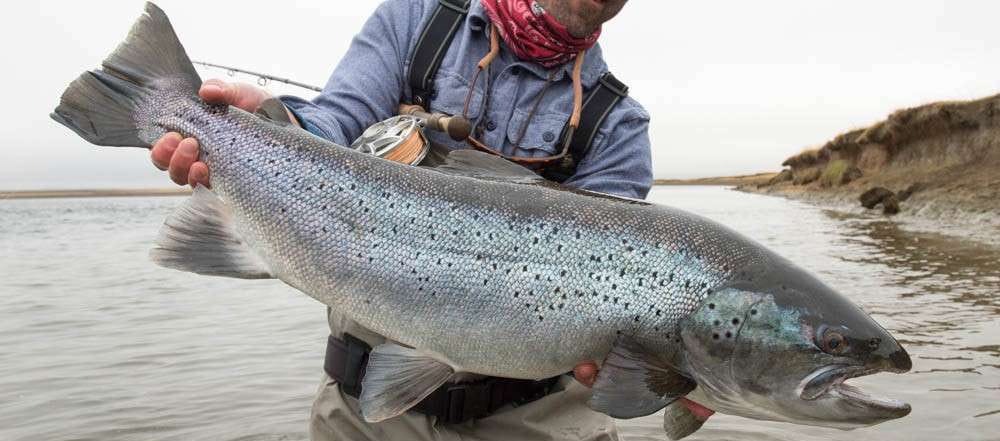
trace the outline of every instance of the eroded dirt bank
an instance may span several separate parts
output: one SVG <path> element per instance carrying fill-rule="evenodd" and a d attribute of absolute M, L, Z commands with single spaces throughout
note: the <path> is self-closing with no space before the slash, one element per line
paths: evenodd
<path fill-rule="evenodd" d="M 874 210 L 916 221 L 933 223 L 953 233 L 964 235 L 962 230 L 969 229 L 969 235 L 996 240 L 1000 233 L 1000 95 L 973 101 L 936 103 L 897 111 L 880 123 L 839 135 L 821 147 L 807 150 L 784 161 L 785 170 L 767 182 L 739 186 L 739 190 L 784 196 L 863 211 L 861 196 L 868 192 L 866 203 Z"/>

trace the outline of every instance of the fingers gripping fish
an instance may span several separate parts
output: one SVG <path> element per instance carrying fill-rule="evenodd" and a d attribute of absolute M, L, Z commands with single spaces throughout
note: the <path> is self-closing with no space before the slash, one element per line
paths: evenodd
<path fill-rule="evenodd" d="M 169 130 L 200 139 L 201 158 L 212 170 L 213 190 L 198 187 L 188 203 L 167 219 L 151 258 L 160 265 L 201 274 L 241 278 L 277 278 L 396 342 L 374 348 L 362 386 L 361 409 L 367 421 L 381 421 L 403 413 L 458 372 L 537 380 L 567 372 L 580 361 L 604 360 L 589 402 L 593 409 L 621 419 L 650 415 L 695 391 L 696 401 L 715 411 L 745 417 L 842 428 L 860 427 L 907 415 L 910 406 L 893 400 L 872 397 L 843 382 L 849 378 L 883 371 L 904 372 L 910 368 L 910 357 L 892 336 L 855 305 L 805 271 L 754 242 L 707 219 L 667 207 L 560 187 L 499 158 L 471 151 L 453 152 L 444 165 L 434 168 L 414 168 L 362 154 L 236 108 L 202 103 L 195 95 L 200 81 L 163 11 L 149 3 L 127 38 L 97 69 L 84 73 L 68 87 L 52 117 L 95 145 L 146 147 Z M 680 438 L 701 426 L 684 406 L 670 406 L 665 424 Z"/>

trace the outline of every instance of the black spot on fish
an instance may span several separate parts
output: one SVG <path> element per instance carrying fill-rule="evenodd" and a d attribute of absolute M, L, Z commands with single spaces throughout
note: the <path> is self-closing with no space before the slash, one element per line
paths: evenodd
<path fill-rule="evenodd" d="M 567 273 L 567 271 L 565 270 L 561 270 L 560 275 L 561 277 L 565 277 Z"/>
<path fill-rule="evenodd" d="M 514 298 L 518 298 L 520 295 L 519 291 L 514 291 L 513 296 Z"/>
<path fill-rule="evenodd" d="M 733 318 L 732 320 L 732 324 L 734 325 L 738 325 L 739 323 L 739 319 L 737 318 Z"/>
<path fill-rule="evenodd" d="M 612 285 L 611 289 L 614 290 L 618 289 L 617 288 L 617 284 L 612 284 Z"/>
<path fill-rule="evenodd" d="M 715 340 L 719 340 L 720 336 L 718 333 L 713 333 L 713 337 L 711 337 Z"/>
<path fill-rule="evenodd" d="M 533 237 L 533 244 L 538 244 L 539 242 L 539 238 L 537 237 Z"/>
<path fill-rule="evenodd" d="M 710 303 L 708 306 L 710 310 L 714 310 L 715 309 L 715 305 L 714 303 Z"/>
<path fill-rule="evenodd" d="M 721 321 L 719 320 L 715 320 L 714 322 L 714 326 L 719 326 L 721 325 Z"/>
<path fill-rule="evenodd" d="M 577 239 L 581 239 L 581 235 L 579 231 L 578 230 L 575 234 L 575 238 Z"/>
<path fill-rule="evenodd" d="M 730 338 L 732 337 L 732 333 L 730 331 L 726 331 L 725 336 L 726 338 Z"/>
<path fill-rule="evenodd" d="M 752 314 L 750 315 L 755 315 L 757 314 L 757 310 L 755 309 L 751 309 L 750 313 Z"/>
<path fill-rule="evenodd" d="M 655 312 L 656 316 L 661 316 L 662 312 L 660 309 L 657 309 Z"/>

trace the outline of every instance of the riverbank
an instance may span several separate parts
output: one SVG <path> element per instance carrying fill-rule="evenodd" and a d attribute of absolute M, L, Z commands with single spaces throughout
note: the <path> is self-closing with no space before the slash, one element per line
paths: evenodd
<path fill-rule="evenodd" d="M 182 196 L 191 194 L 191 190 L 184 188 L 169 188 L 165 189 L 87 189 L 65 190 L 35 190 L 13 191 L 0 191 L 0 200 L 11 199 L 42 199 L 65 198 L 88 198 L 111 197 L 151 197 L 174 196 Z"/>
<path fill-rule="evenodd" d="M 942 102 L 900 110 L 872 126 L 843 133 L 818 148 L 809 149 L 787 159 L 781 164 L 786 168 L 767 182 L 748 183 L 736 186 L 742 191 L 787 197 L 855 211 L 877 210 L 883 213 L 938 226 L 964 236 L 967 229 L 974 227 L 971 234 L 995 241 L 1000 232 L 1000 95 L 972 101 Z M 863 208 L 861 198 L 867 192 L 871 192 L 867 201 L 868 208 Z"/>

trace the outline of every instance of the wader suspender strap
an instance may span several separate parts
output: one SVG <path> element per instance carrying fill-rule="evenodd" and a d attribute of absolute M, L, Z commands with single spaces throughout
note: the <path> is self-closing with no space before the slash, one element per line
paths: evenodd
<path fill-rule="evenodd" d="M 438 4 L 428 22 L 422 30 L 411 58 L 408 77 L 412 92 L 414 104 L 430 111 L 430 102 L 435 97 L 434 84 L 434 79 L 446 52 L 459 28 L 465 19 L 469 8 L 469 0 L 438 0 Z"/>
<path fill-rule="evenodd" d="M 628 87 L 609 72 L 605 72 L 601 77 L 598 83 L 585 99 L 578 128 L 572 134 L 568 154 L 557 164 L 546 168 L 541 174 L 547 179 L 561 183 L 570 178 L 575 172 L 578 164 L 588 153 L 599 129 L 612 110 L 620 101 L 628 96 Z M 568 122 L 560 138 L 564 142 L 568 132 Z"/>

